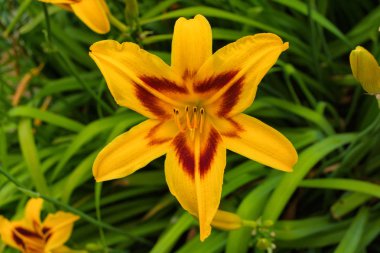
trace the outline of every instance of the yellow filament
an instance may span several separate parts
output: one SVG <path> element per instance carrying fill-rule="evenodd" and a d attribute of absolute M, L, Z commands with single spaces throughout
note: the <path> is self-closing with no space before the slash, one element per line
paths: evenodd
<path fill-rule="evenodd" d="M 177 109 L 173 109 L 174 115 L 174 120 L 178 128 L 182 133 L 184 130 L 181 125 L 179 118 L 179 110 Z"/>
<path fill-rule="evenodd" d="M 196 129 L 198 125 L 198 116 L 197 107 L 193 107 L 193 129 Z"/>
<path fill-rule="evenodd" d="M 187 127 L 190 129 L 192 129 L 190 118 L 189 112 L 188 108 L 189 109 L 187 105 L 185 111 L 186 109 L 186 119 Z"/>

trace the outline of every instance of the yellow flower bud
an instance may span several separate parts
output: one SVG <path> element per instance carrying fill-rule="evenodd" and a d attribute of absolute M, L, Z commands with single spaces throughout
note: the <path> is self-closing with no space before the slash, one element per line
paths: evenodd
<path fill-rule="evenodd" d="M 233 230 L 238 229 L 242 227 L 242 222 L 241 218 L 237 215 L 236 214 L 220 210 L 218 210 L 211 224 L 212 226 L 222 230 Z"/>
<path fill-rule="evenodd" d="M 365 91 L 366 91 L 370 94 L 380 94 L 380 68 L 376 60 L 373 55 L 364 48 L 358 45 L 355 49 L 351 51 L 350 58 L 350 62 L 352 71 L 354 76 L 360 83 Z"/>

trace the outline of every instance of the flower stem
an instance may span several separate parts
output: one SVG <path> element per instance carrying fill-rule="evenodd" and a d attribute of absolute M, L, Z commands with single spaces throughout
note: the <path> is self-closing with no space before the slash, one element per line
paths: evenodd
<path fill-rule="evenodd" d="M 109 16 L 111 24 L 121 31 L 123 33 L 127 33 L 127 32 L 129 29 L 129 27 L 123 23 L 114 16 L 111 13 Z"/>

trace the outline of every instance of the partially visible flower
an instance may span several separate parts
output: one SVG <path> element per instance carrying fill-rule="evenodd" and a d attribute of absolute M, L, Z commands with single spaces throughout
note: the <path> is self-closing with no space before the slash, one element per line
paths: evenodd
<path fill-rule="evenodd" d="M 69 238 L 72 232 L 74 222 L 79 219 L 79 217 L 70 213 L 59 211 L 57 213 L 48 215 L 42 223 L 40 217 L 43 200 L 39 198 L 35 199 L 30 199 L 26 205 L 23 219 L 18 221 L 10 221 L 0 215 L 0 233 L 2 240 L 5 244 L 17 249 L 24 253 L 53 253 L 70 252 L 70 249 L 69 249 L 63 245 Z"/>
<path fill-rule="evenodd" d="M 108 33 L 110 30 L 110 25 L 108 17 L 109 10 L 106 4 L 105 0 L 38 0 L 46 3 L 51 3 L 59 6 L 67 10 L 74 12 L 76 16 L 92 30 L 97 33 L 102 34 Z"/>
<path fill-rule="evenodd" d="M 364 48 L 358 45 L 354 50 L 351 51 L 350 58 L 350 62 L 352 71 L 354 76 L 360 83 L 365 91 L 373 95 L 380 94 L 380 68 L 376 60 L 373 55 Z"/>

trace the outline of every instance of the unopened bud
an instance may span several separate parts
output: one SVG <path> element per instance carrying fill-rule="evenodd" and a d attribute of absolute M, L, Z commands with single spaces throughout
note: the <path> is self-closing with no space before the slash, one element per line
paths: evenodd
<path fill-rule="evenodd" d="M 378 64 L 376 60 L 373 55 L 364 48 L 358 45 L 355 49 L 351 51 L 350 58 L 350 63 L 353 75 L 360 83 L 364 90 L 370 94 L 380 94 L 380 69 Z"/>
<path fill-rule="evenodd" d="M 265 250 L 269 248 L 270 248 L 271 244 L 271 243 L 268 239 L 264 238 L 260 238 L 260 240 L 259 238 L 256 244 L 256 246 L 258 249 Z"/>

